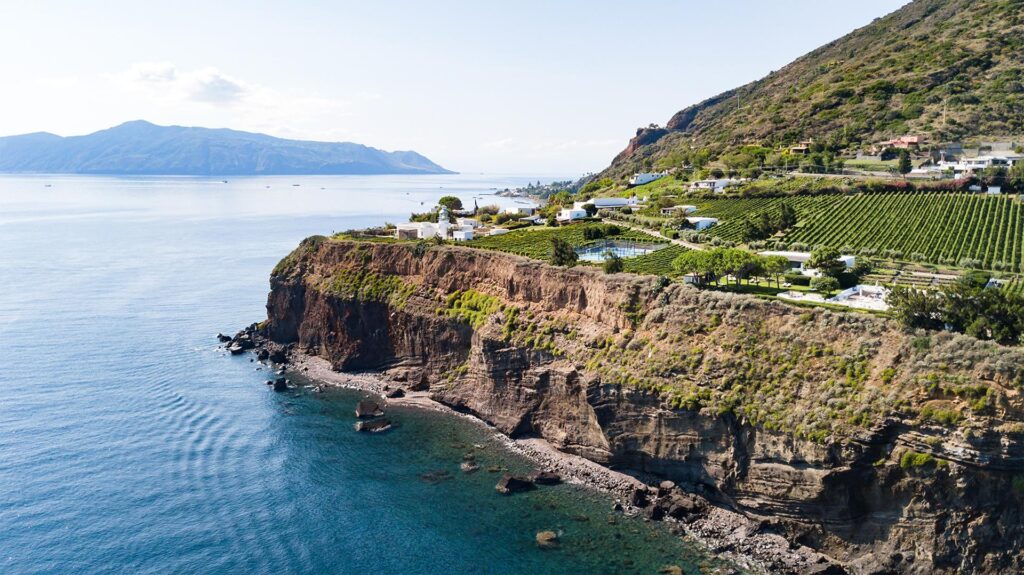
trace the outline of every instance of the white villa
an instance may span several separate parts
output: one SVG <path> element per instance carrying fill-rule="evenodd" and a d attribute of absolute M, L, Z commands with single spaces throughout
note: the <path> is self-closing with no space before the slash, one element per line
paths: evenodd
<path fill-rule="evenodd" d="M 792 269 L 800 271 L 804 275 L 813 277 L 820 274 L 815 269 L 806 267 L 806 263 L 810 260 L 811 254 L 807 252 L 783 251 L 762 251 L 757 254 L 764 257 L 779 256 L 786 258 L 790 262 Z M 839 260 L 849 269 L 855 265 L 856 257 L 852 255 L 840 255 Z"/>
<path fill-rule="evenodd" d="M 468 227 L 452 231 L 452 239 L 456 241 L 468 241 L 474 239 L 474 230 Z"/>
<path fill-rule="evenodd" d="M 968 158 L 964 157 L 955 161 L 940 161 L 938 164 L 915 169 L 911 173 L 915 175 L 921 175 L 940 174 L 952 171 L 955 177 L 960 177 L 966 174 L 978 172 L 991 167 L 1004 167 L 1009 168 L 1024 160 L 1024 155 L 1016 154 L 1006 154 L 1004 155 L 986 155 Z"/>
<path fill-rule="evenodd" d="M 724 192 L 726 188 L 740 183 L 740 180 L 726 179 L 710 179 L 696 181 L 691 184 L 690 189 L 694 191 L 712 191 L 718 193 Z"/>
<path fill-rule="evenodd" d="M 460 228 L 468 228 L 475 229 L 481 227 L 481 223 L 479 220 L 471 218 L 456 218 L 456 225 Z"/>
<path fill-rule="evenodd" d="M 716 218 L 706 217 L 687 217 L 687 221 L 694 226 L 694 229 L 698 231 L 703 231 L 715 225 L 720 221 Z"/>
<path fill-rule="evenodd" d="M 657 173 L 636 173 L 630 178 L 629 183 L 630 186 L 639 186 L 647 184 L 662 178 L 668 175 L 667 171 Z"/>
<path fill-rule="evenodd" d="M 515 215 L 526 216 L 531 216 L 536 212 L 536 208 L 529 206 L 510 206 L 512 207 L 507 207 L 504 211 L 509 214 Z"/>
<path fill-rule="evenodd" d="M 556 218 L 558 222 L 567 222 L 586 218 L 587 214 L 586 210 L 575 206 L 572 208 L 561 209 Z M 578 203 L 576 204 L 583 205 Z"/>
<path fill-rule="evenodd" d="M 667 216 L 674 216 L 681 212 L 684 215 L 695 213 L 697 211 L 697 207 L 692 205 L 678 205 L 674 206 L 668 207 L 660 209 L 661 214 Z"/>

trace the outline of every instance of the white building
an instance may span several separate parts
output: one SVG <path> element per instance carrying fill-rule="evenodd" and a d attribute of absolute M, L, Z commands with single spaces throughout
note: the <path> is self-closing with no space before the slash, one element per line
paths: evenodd
<path fill-rule="evenodd" d="M 630 178 L 629 183 L 630 186 L 639 186 L 647 184 L 667 176 L 667 172 L 661 172 L 659 173 L 636 173 Z"/>
<path fill-rule="evenodd" d="M 692 205 L 678 205 L 670 207 L 662 208 L 660 211 L 662 215 L 669 216 L 680 215 L 678 214 L 686 215 L 694 213 L 697 211 L 697 207 Z"/>
<path fill-rule="evenodd" d="M 577 220 L 587 218 L 587 210 L 575 208 L 568 209 L 570 208 L 562 209 L 556 217 L 557 221 L 564 222 Z"/>
<path fill-rule="evenodd" d="M 943 161 L 938 164 L 938 168 L 942 170 L 952 170 L 957 177 L 963 174 L 981 171 L 991 167 L 1004 167 L 1009 168 L 1024 160 L 1024 156 L 1013 154 L 998 156 L 988 155 L 969 158 L 962 158 L 957 161 Z"/>
<path fill-rule="evenodd" d="M 451 228 L 449 212 L 445 206 L 440 206 L 438 214 L 438 222 L 409 222 L 396 225 L 396 238 L 401 239 L 426 239 L 434 237 L 439 237 L 446 240 L 449 236 Z"/>
<path fill-rule="evenodd" d="M 687 217 L 687 221 L 694 226 L 694 229 L 698 231 L 703 231 L 715 225 L 720 221 L 716 218 L 706 217 Z"/>
<path fill-rule="evenodd" d="M 544 222 L 543 218 L 538 214 L 534 214 L 526 217 L 519 218 L 519 221 L 526 222 L 531 224 L 536 225 L 540 224 Z"/>
<path fill-rule="evenodd" d="M 460 228 L 468 228 L 475 229 L 481 227 L 481 223 L 479 220 L 471 218 L 456 218 L 456 225 Z"/>
<path fill-rule="evenodd" d="M 452 232 L 452 236 L 453 240 L 458 241 L 468 241 L 474 239 L 474 229 L 467 227 L 462 229 L 456 230 Z"/>
<path fill-rule="evenodd" d="M 811 254 L 807 252 L 783 251 L 762 251 L 757 254 L 764 257 L 780 256 L 786 258 L 790 263 L 792 269 L 800 271 L 804 275 L 811 276 L 815 276 L 819 275 L 816 269 L 806 267 L 807 262 L 811 259 Z M 841 255 L 839 259 L 848 269 L 854 267 L 856 259 L 854 255 Z"/>
<path fill-rule="evenodd" d="M 534 214 L 536 210 L 536 208 L 528 206 L 513 206 L 511 207 L 507 207 L 504 211 L 509 214 L 515 215 L 526 216 L 530 216 Z"/>
<path fill-rule="evenodd" d="M 741 181 L 730 179 L 711 179 L 709 180 L 702 180 L 696 181 L 691 184 L 690 189 L 694 191 L 712 191 L 718 193 L 723 192 L 728 187 L 738 184 Z"/>

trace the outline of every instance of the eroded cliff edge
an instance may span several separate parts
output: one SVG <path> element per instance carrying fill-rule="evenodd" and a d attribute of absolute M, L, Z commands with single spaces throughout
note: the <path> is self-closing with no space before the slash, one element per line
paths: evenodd
<path fill-rule="evenodd" d="M 794 542 L 826 552 L 855 573 L 1016 573 L 1024 570 L 1024 422 L 1020 392 L 1024 375 L 1024 353 L 952 334 L 905 334 L 889 321 L 872 317 L 795 308 L 740 295 L 702 291 L 656 278 L 554 267 L 514 256 L 465 248 L 407 243 L 363 243 L 310 237 L 273 270 L 264 336 L 329 360 L 338 371 L 378 370 L 409 387 L 427 388 L 437 401 L 472 413 L 511 436 L 539 435 L 559 448 L 609 466 L 672 480 L 720 505 L 759 519 Z"/>

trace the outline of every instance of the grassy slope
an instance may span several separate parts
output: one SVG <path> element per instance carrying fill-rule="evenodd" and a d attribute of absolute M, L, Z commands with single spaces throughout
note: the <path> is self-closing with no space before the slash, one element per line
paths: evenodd
<path fill-rule="evenodd" d="M 981 136 L 1021 135 L 1024 131 L 1024 6 L 1020 0 L 919 0 L 807 55 L 767 77 L 677 113 L 668 124 L 669 133 L 628 157 L 620 157 L 605 173 L 619 177 L 639 168 L 645 159 L 669 161 L 691 146 L 708 148 L 718 154 L 746 143 L 780 147 L 803 138 L 829 139 L 833 136 L 853 146 L 907 133 L 927 133 L 935 140 L 958 140 Z"/>

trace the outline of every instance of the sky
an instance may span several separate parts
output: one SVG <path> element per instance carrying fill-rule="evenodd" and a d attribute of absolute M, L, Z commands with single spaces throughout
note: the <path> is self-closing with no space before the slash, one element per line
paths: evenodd
<path fill-rule="evenodd" d="M 543 1 L 243 0 L 102 0 L 5 0 L 0 26 L 0 136 L 48 130 L 62 136 L 84 134 L 141 118 L 155 123 L 239 129 L 290 138 L 355 142 L 389 150 L 415 150 L 446 167 L 460 172 L 574 176 L 603 169 L 640 126 L 665 123 L 677 110 L 770 73 L 805 53 L 904 5 L 906 0 L 726 0 Z"/>

